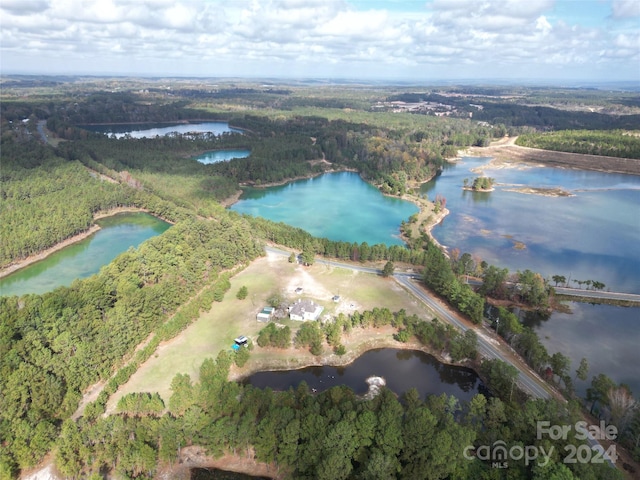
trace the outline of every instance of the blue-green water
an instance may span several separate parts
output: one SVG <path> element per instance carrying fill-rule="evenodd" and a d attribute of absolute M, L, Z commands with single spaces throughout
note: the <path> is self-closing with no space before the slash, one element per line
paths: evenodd
<path fill-rule="evenodd" d="M 486 175 L 496 179 L 496 190 L 489 193 L 476 193 L 462 190 L 464 178 L 473 179 L 476 175 L 469 170 L 487 163 L 489 159 L 466 157 L 459 163 L 447 169 L 438 177 L 421 188 L 432 200 L 438 193 L 447 199 L 447 207 L 451 213 L 431 233 L 443 245 L 476 255 L 491 264 L 507 268 L 511 271 L 528 269 L 536 271 L 548 278 L 554 275 L 562 275 L 573 280 L 595 280 L 605 283 L 607 289 L 640 294 L 640 177 L 627 175 L 541 167 L 518 169 L 485 170 Z M 570 197 L 554 197 L 519 193 L 510 190 L 524 186 L 543 188 L 559 187 L 571 193 Z M 516 249 L 516 242 L 521 242 L 526 248 Z"/>
<path fill-rule="evenodd" d="M 638 350 L 640 343 L 640 308 L 634 308 L 573 302 L 568 302 L 571 313 L 554 312 L 548 320 L 537 320 L 527 319 L 523 322 L 534 329 L 550 354 L 561 352 L 572 360 L 570 374 L 573 378 L 582 358 L 587 358 L 590 367 L 587 382 L 575 379 L 575 390 L 584 396 L 593 376 L 603 372 L 618 383 L 625 383 L 629 385 L 636 398 L 640 398 L 640 354 Z"/>
<path fill-rule="evenodd" d="M 225 122 L 200 122 L 198 123 L 160 124 L 156 123 L 140 124 L 120 124 L 98 125 L 83 125 L 82 128 L 96 132 L 109 134 L 113 134 L 117 138 L 121 138 L 127 135 L 133 138 L 153 138 L 157 136 L 162 136 L 173 133 L 184 134 L 193 132 L 198 133 L 211 133 L 215 135 L 231 132 L 242 133 L 242 131 L 231 127 Z"/>
<path fill-rule="evenodd" d="M 230 149 L 226 150 L 218 150 L 206 152 L 194 158 L 201 163 L 205 164 L 209 164 L 216 163 L 229 160 L 236 158 L 246 158 L 251 154 L 250 150 L 242 149 Z"/>
<path fill-rule="evenodd" d="M 438 194 L 445 196 L 450 214 L 433 232 L 437 240 L 450 248 L 459 248 L 461 252 L 470 252 L 492 264 L 508 268 L 512 271 L 530 269 L 549 277 L 558 274 L 580 280 L 590 279 L 604 282 L 609 290 L 640 292 L 640 178 L 634 176 L 547 168 L 488 170 L 486 174 L 497 179 L 496 191 L 489 193 L 475 193 L 462 190 L 464 178 L 473 179 L 476 175 L 470 169 L 488 163 L 488 158 L 466 158 L 459 163 L 446 168 L 440 176 L 424 185 L 422 191 L 432 199 Z M 396 235 L 398 223 L 416 211 L 414 208 L 399 215 L 388 226 L 384 222 L 385 213 L 370 213 L 366 210 L 391 199 L 384 197 L 354 174 L 332 174 L 279 187 L 248 190 L 233 209 L 301 227 L 318 236 L 357 242 L 392 242 L 375 238 L 383 229 L 389 232 L 385 236 L 401 243 Z M 553 313 L 548 320 L 532 324 L 551 355 L 558 350 L 572 359 L 572 375 L 583 356 L 591 365 L 588 383 L 577 382 L 576 389 L 583 394 L 593 375 L 604 373 L 616 381 L 628 383 L 636 394 L 640 393 L 640 377 L 636 367 L 640 362 L 640 309 L 570 303 L 573 314 Z M 546 188 L 559 187 L 571 192 L 571 197 L 551 197 L 507 191 L 522 186 Z M 522 242 L 526 247 L 523 251 L 515 247 L 515 242 Z"/>
<path fill-rule="evenodd" d="M 5 296 L 33 293 L 39 294 L 51 291 L 60 286 L 69 286 L 74 280 L 88 277 L 98 272 L 101 267 L 108 264 L 116 257 L 130 247 L 136 247 L 147 239 L 160 234 L 169 228 L 169 224 L 145 213 L 125 213 L 97 220 L 101 229 L 91 236 L 52 254 L 42 260 L 17 271 L 6 277 L 0 279 L 0 295 Z"/>
<path fill-rule="evenodd" d="M 467 157 L 445 169 L 441 175 L 423 186 L 421 190 L 433 200 L 437 194 L 445 196 L 450 214 L 433 231 L 434 237 L 443 245 L 476 255 L 490 263 L 514 271 L 528 269 L 539 272 L 548 278 L 555 274 L 578 280 L 590 279 L 604 282 L 607 289 L 640 294 L 640 177 L 627 175 L 542 167 L 498 169 L 486 169 L 484 174 L 497 180 L 495 192 L 477 193 L 462 190 L 464 178 L 472 179 L 479 175 L 469 170 L 485 164 L 490 159 Z M 604 373 L 619 383 L 627 383 L 637 397 L 640 392 L 640 375 L 637 367 L 640 363 L 640 309 L 569 302 L 572 313 L 554 312 L 547 320 L 525 322 L 535 329 L 549 353 L 561 352 L 572 359 L 571 377 L 583 357 L 588 359 L 590 369 L 587 382 L 576 381 L 575 388 L 583 396 L 593 376 Z M 568 197 L 552 197 L 508 191 L 525 186 L 543 188 L 562 188 L 573 195 Z M 514 248 L 517 240 L 527 247 L 523 250 Z"/>
<path fill-rule="evenodd" d="M 363 181 L 358 174 L 351 172 L 341 172 L 328 174 L 275 187 L 246 189 L 238 202 L 231 207 L 235 211 L 262 217 L 278 222 L 283 222 L 306 230 L 315 236 L 326 237 L 332 240 L 374 244 L 401 245 L 399 226 L 401 222 L 418 212 L 418 207 L 412 203 L 396 198 L 384 196 L 374 187 Z"/>

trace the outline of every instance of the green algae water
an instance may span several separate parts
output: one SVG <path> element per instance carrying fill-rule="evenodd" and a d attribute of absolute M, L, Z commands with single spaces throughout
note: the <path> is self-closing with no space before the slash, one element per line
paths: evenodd
<path fill-rule="evenodd" d="M 76 279 L 86 278 L 98 272 L 101 267 L 108 264 L 121 253 L 132 247 L 136 247 L 147 239 L 162 233 L 171 225 L 147 213 L 123 213 L 95 221 L 101 228 L 98 232 L 83 240 L 54 253 L 42 260 L 19 270 L 0 280 L 0 296 L 22 295 L 30 293 L 41 294 L 62 286 L 69 286 Z"/>
<path fill-rule="evenodd" d="M 415 204 L 398 198 L 384 196 L 378 189 L 363 181 L 357 173 L 349 172 L 340 172 L 321 175 L 317 177 L 293 182 L 275 187 L 246 189 L 238 202 L 230 208 L 235 211 L 256 216 L 302 228 L 315 236 L 328 238 L 332 240 L 372 244 L 403 245 L 399 229 L 400 223 L 419 211 Z"/>

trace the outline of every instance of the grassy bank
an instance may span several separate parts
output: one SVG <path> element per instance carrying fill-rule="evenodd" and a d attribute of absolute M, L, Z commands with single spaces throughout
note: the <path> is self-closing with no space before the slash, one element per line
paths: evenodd
<path fill-rule="evenodd" d="M 111 412 L 122 395 L 133 392 L 158 392 L 166 402 L 170 398 L 170 382 L 177 373 L 186 373 L 197 380 L 200 365 L 206 357 L 215 357 L 220 350 L 230 349 L 236 336 L 245 335 L 256 340 L 258 332 L 266 325 L 256 321 L 256 315 L 271 294 L 278 293 L 291 302 L 299 297 L 308 298 L 325 307 L 323 316 L 369 310 L 375 307 L 386 307 L 393 311 L 402 309 L 429 319 L 435 316 L 391 279 L 320 264 L 307 267 L 289 263 L 286 257 L 271 254 L 256 260 L 247 268 L 231 279 L 231 288 L 221 303 L 214 303 L 212 310 L 203 314 L 177 337 L 160 345 L 156 352 L 109 401 L 107 411 Z M 277 368 L 295 368 L 305 365 L 338 362 L 347 363 L 368 349 L 391 345 L 400 346 L 391 337 L 391 330 L 374 329 L 351 334 L 343 339 L 348 352 L 342 359 L 327 351 L 323 357 L 315 357 L 305 350 L 290 350 L 280 351 L 256 348 L 252 353 L 251 360 L 242 370 L 234 369 L 233 377 L 241 377 L 252 371 Z M 238 300 L 235 295 L 241 286 L 246 286 L 249 293 L 246 299 Z M 283 320 L 294 332 L 300 325 L 299 321 Z M 340 302 L 332 302 L 333 295 L 340 295 Z M 294 294 L 297 287 L 304 289 L 301 295 Z"/>

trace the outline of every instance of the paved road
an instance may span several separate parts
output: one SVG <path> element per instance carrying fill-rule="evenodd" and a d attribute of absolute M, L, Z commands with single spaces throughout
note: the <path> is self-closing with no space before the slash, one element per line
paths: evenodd
<path fill-rule="evenodd" d="M 410 273 L 396 273 L 393 278 L 412 294 L 432 309 L 439 318 L 452 324 L 464 332 L 470 327 L 460 320 L 458 316 L 451 312 L 443 302 L 433 296 L 415 281 L 418 276 Z M 519 369 L 518 383 L 523 390 L 537 398 L 550 398 L 551 396 L 545 382 L 532 372 L 528 370 L 524 370 L 515 365 Z M 478 334 L 478 351 L 482 356 L 490 359 L 497 358 L 505 362 L 512 364 L 509 358 L 502 353 L 500 349 L 510 347 L 502 347 L 498 344 L 494 345 L 491 340 L 483 334 Z M 375 274 L 382 272 L 378 269 L 323 259 L 315 259 L 316 263 L 334 266 L 366 273 Z M 289 256 L 290 252 L 271 247 L 266 247 L 267 251 L 284 256 Z"/>
<path fill-rule="evenodd" d="M 546 399 L 551 398 L 550 387 L 537 375 L 527 368 L 522 368 L 512 362 L 508 355 L 503 354 L 502 349 L 511 347 L 500 344 L 495 340 L 486 336 L 480 329 L 475 329 L 478 333 L 478 352 L 484 357 L 490 359 L 498 359 L 514 366 L 518 371 L 518 377 L 517 382 L 520 388 L 534 397 Z M 470 327 L 455 314 L 450 311 L 445 304 L 431 294 L 419 284 L 420 276 L 412 273 L 394 273 L 394 279 L 435 312 L 441 320 L 447 321 L 464 332 Z M 382 271 L 378 269 L 323 259 L 315 259 L 316 263 L 373 274 L 380 275 Z M 599 451 L 609 466 L 616 468 L 615 463 L 616 459 L 605 454 L 605 448 L 589 433 L 586 439 L 591 449 Z M 271 247 L 265 247 L 268 252 L 288 257 L 290 252 Z"/>
<path fill-rule="evenodd" d="M 397 274 L 393 277 L 410 292 L 425 303 L 437 314 L 439 318 L 452 324 L 464 332 L 470 327 L 460 320 L 458 316 L 449 311 L 445 305 L 438 299 L 433 297 L 409 275 Z M 529 370 L 524 370 L 517 365 L 513 365 L 519 370 L 518 379 L 518 385 L 526 392 L 537 398 L 544 398 L 546 399 L 551 397 L 548 388 L 542 379 Z M 507 363 L 513 364 L 507 355 L 503 354 L 500 348 L 510 348 L 508 347 L 501 347 L 499 343 L 492 343 L 494 340 L 485 336 L 479 329 L 474 329 L 479 333 L 478 338 L 478 351 L 484 357 L 490 359 L 499 359 Z"/>
<path fill-rule="evenodd" d="M 592 290 L 584 290 L 572 288 L 560 287 L 554 287 L 556 293 L 569 296 L 595 298 L 600 299 L 621 300 L 640 304 L 640 295 L 636 294 L 619 292 L 615 292 Z"/>
<path fill-rule="evenodd" d="M 623 292 L 617 292 L 593 290 L 584 290 L 580 289 L 554 286 L 553 287 L 557 294 L 576 297 L 583 297 L 600 299 L 619 300 L 640 304 L 640 294 L 627 293 Z M 478 286 L 482 284 L 481 281 L 474 279 L 469 279 L 468 282 L 471 285 Z"/>

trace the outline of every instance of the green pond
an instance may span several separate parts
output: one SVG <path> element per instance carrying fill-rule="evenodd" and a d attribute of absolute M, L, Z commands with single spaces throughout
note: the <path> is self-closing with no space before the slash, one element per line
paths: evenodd
<path fill-rule="evenodd" d="M 121 253 L 132 247 L 136 247 L 147 239 L 162 233 L 171 225 L 147 213 L 123 213 L 95 221 L 101 228 L 98 232 L 83 240 L 58 251 L 39 261 L 0 279 L 0 295 L 4 296 L 19 295 L 30 293 L 42 294 L 61 286 L 69 286 L 76 279 L 86 278 L 98 272 L 101 267 L 108 264 Z"/>
<path fill-rule="evenodd" d="M 274 187 L 246 189 L 238 202 L 230 208 L 238 212 L 258 216 L 302 228 L 315 236 L 328 238 L 332 240 L 372 244 L 403 245 L 399 228 L 402 221 L 419 211 L 418 207 L 413 203 L 393 197 L 384 196 L 378 189 L 363 181 L 357 173 L 349 172 L 327 174 Z"/>

